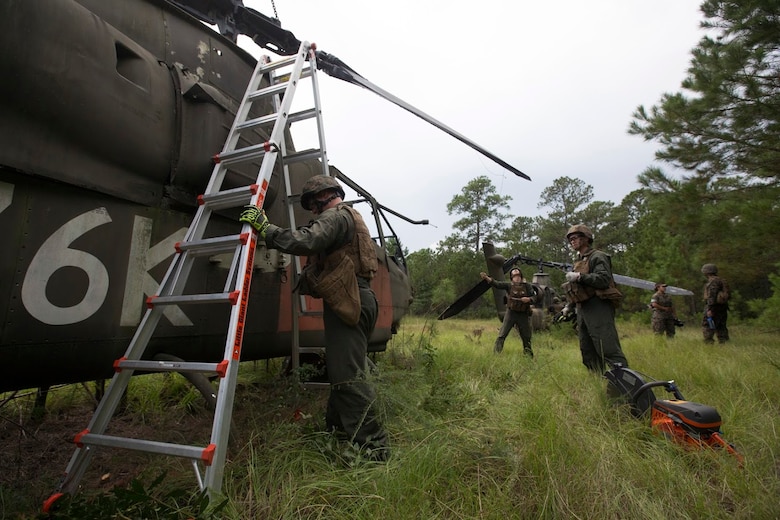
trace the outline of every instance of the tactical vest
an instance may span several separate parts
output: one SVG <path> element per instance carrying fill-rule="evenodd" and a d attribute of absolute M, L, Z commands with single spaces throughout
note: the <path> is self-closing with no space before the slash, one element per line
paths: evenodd
<path fill-rule="evenodd" d="M 564 285 L 564 291 L 572 302 L 579 303 L 587 300 L 595 295 L 595 290 L 593 287 L 575 282 L 566 282 Z M 573 272 L 577 272 L 581 274 L 589 274 L 589 264 L 590 256 L 595 250 L 591 249 L 588 253 L 576 262 L 573 264 Z"/>
<path fill-rule="evenodd" d="M 371 238 L 370 233 L 361 215 L 351 207 L 345 204 L 340 204 L 336 209 L 340 211 L 347 211 L 351 214 L 354 227 L 352 235 L 347 243 L 340 248 L 329 254 L 326 260 L 326 264 L 336 264 L 340 262 L 342 256 L 346 255 L 350 257 L 355 268 L 355 275 L 367 279 L 373 279 L 377 271 L 378 267 L 376 251 L 374 242 Z"/>
<path fill-rule="evenodd" d="M 308 294 L 321 299 L 348 325 L 353 326 L 358 323 L 361 312 L 358 277 L 369 280 L 375 276 L 378 266 L 375 246 L 367 227 L 359 213 L 347 205 L 340 204 L 335 211 L 348 211 L 352 217 L 353 227 L 349 230 L 347 242 L 336 249 L 321 254 L 303 270 L 301 282 L 296 289 L 302 294 Z"/>
<path fill-rule="evenodd" d="M 529 312 L 531 307 L 529 303 L 525 303 L 521 301 L 521 298 L 526 297 L 533 297 L 532 289 L 529 284 L 523 282 L 519 283 L 511 283 L 508 293 L 507 307 L 511 310 L 521 312 Z"/>

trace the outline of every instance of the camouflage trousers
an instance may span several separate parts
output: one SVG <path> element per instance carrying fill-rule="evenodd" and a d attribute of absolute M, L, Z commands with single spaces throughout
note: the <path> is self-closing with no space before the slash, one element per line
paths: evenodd
<path fill-rule="evenodd" d="M 511 331 L 513 327 L 516 327 L 522 340 L 524 353 L 529 356 L 533 357 L 533 353 L 531 344 L 532 330 L 530 315 L 525 312 L 520 312 L 509 309 L 506 309 L 505 313 L 499 333 L 494 345 L 494 352 L 499 353 L 503 350 L 505 340 Z"/>
<path fill-rule="evenodd" d="M 600 373 L 610 369 L 612 364 L 620 363 L 625 367 L 629 366 L 626 358 L 623 354 L 615 324 L 615 309 L 611 303 L 594 296 L 587 300 L 577 304 L 577 324 L 582 362 L 589 370 Z"/>
<path fill-rule="evenodd" d="M 351 441 L 362 447 L 377 449 L 387 448 L 388 436 L 376 415 L 376 395 L 373 385 L 367 380 L 368 374 L 367 345 L 378 316 L 378 305 L 374 294 L 366 282 L 360 285 L 361 315 L 357 326 L 350 326 L 345 323 L 325 304 L 323 313 L 326 350 L 326 367 L 331 388 L 326 411 L 326 427 L 343 433 Z"/>
<path fill-rule="evenodd" d="M 660 335 L 665 333 L 667 337 L 674 337 L 676 331 L 675 328 L 675 318 L 671 317 L 665 317 L 658 315 L 655 312 L 652 317 L 652 324 L 653 332 Z"/>
<path fill-rule="evenodd" d="M 727 326 L 727 317 L 728 313 L 726 305 L 713 305 L 711 308 L 713 321 L 715 326 L 715 329 L 710 328 L 705 314 L 702 320 L 702 332 L 705 343 L 714 343 L 714 338 L 717 337 L 719 343 L 723 344 L 729 341 L 729 332 Z"/>

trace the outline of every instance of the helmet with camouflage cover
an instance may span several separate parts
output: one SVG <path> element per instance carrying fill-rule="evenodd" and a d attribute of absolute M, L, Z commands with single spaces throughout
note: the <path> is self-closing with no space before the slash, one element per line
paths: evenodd
<path fill-rule="evenodd" d="M 718 271 L 717 265 L 709 263 L 711 264 L 704 264 L 701 269 L 702 274 L 707 275 L 717 275 Z"/>
<path fill-rule="evenodd" d="M 566 235 L 567 241 L 572 235 L 577 234 L 581 234 L 587 237 L 591 244 L 593 240 L 593 234 L 590 229 L 586 226 L 581 223 L 570 227 Z"/>
<path fill-rule="evenodd" d="M 343 189 L 336 179 L 327 175 L 317 175 L 308 179 L 303 185 L 300 199 L 301 205 L 305 210 L 311 210 L 311 204 L 316 195 L 327 190 L 335 190 L 338 195 L 343 199 L 345 197 L 345 193 Z"/>

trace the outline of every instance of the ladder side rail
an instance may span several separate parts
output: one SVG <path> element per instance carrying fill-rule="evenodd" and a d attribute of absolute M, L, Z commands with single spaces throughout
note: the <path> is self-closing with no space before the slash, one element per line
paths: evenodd
<path fill-rule="evenodd" d="M 258 61 L 250 81 L 237 111 L 233 124 L 223 147 L 222 153 L 228 152 L 236 147 L 240 134 L 240 130 L 239 125 L 246 121 L 252 106 L 250 99 L 251 94 L 257 90 L 262 81 L 263 76 L 263 72 L 267 66 L 268 57 L 263 56 Z M 219 191 L 225 176 L 227 169 L 222 165 L 218 163 L 213 168 L 211 177 L 204 193 L 211 193 Z"/>
<path fill-rule="evenodd" d="M 78 490 L 78 486 L 84 474 L 88 468 L 95 450 L 87 446 L 82 447 L 77 447 L 72 456 L 69 462 L 62 480 L 58 487 L 61 492 L 72 494 Z"/>
<path fill-rule="evenodd" d="M 202 239 L 205 233 L 205 229 L 210 218 L 211 210 L 204 204 L 198 205 L 198 207 L 191 223 L 183 239 L 184 242 L 188 242 Z M 214 169 L 227 169 L 222 165 L 218 164 Z"/>
<path fill-rule="evenodd" d="M 213 461 L 206 470 L 204 485 L 211 492 L 219 493 L 221 489 L 230 430 L 237 378 L 240 360 L 249 294 L 254 266 L 254 258 L 257 241 L 257 232 L 250 224 L 244 223 L 242 233 L 249 233 L 250 238 L 246 244 L 242 246 L 238 265 L 242 267 L 234 287 L 239 291 L 237 304 L 232 306 L 223 359 L 228 360 L 228 367 L 226 373 L 219 386 L 211 437 L 211 442 L 215 447 Z M 257 193 L 258 200 L 254 201 L 262 207 L 268 183 L 264 178 L 261 190 Z M 261 172 L 266 163 L 270 163 L 269 172 L 273 170 L 273 157 L 266 156 L 261 167 Z"/>
<path fill-rule="evenodd" d="M 200 204 L 190 226 L 189 227 L 182 242 L 189 242 L 202 240 L 205 235 L 206 230 L 210 221 L 213 210 L 205 204 Z M 221 170 L 227 170 L 227 168 L 222 165 Z"/>
<path fill-rule="evenodd" d="M 155 308 L 155 299 L 159 298 L 161 301 L 170 296 L 182 296 L 196 257 L 186 250 L 180 253 L 171 266 L 170 275 L 163 279 L 159 287 L 155 296 L 149 299 L 151 309 Z M 128 352 L 132 350 L 132 342 Z M 155 323 L 153 328 L 157 328 Z M 145 343 L 141 348 L 145 348 Z M 130 359 L 135 359 L 127 356 Z"/>
<path fill-rule="evenodd" d="M 299 51 L 297 57 L 290 74 L 284 94 L 277 112 L 279 116 L 271 132 L 269 140 L 278 152 L 278 146 L 284 138 L 284 133 L 287 127 L 288 119 L 294 96 L 304 66 L 306 62 L 307 50 L 311 47 L 307 42 L 303 42 Z M 261 172 L 266 163 L 265 160 L 261 167 Z M 260 178 L 258 178 L 258 184 L 260 184 Z"/>
<path fill-rule="evenodd" d="M 229 272 L 227 276 L 224 288 L 224 292 L 230 292 L 232 288 L 237 287 L 236 278 L 239 264 L 240 260 L 240 256 L 242 245 L 238 245 L 234 254 L 231 264 Z"/>
<path fill-rule="evenodd" d="M 304 312 L 306 307 L 305 296 L 299 293 L 298 295 L 291 294 L 291 305 L 290 305 L 292 321 L 291 326 L 291 369 L 296 372 L 300 365 L 300 345 L 299 322 L 299 313 Z M 289 165 L 282 159 L 282 165 L 285 188 L 285 196 L 289 225 L 292 230 L 297 228 L 295 216 L 294 199 L 292 191 L 292 185 Z M 297 287 L 302 271 L 301 258 L 297 255 L 292 255 L 292 283 L 291 287 Z M 282 149 L 282 156 L 286 156 L 287 150 L 286 140 L 281 143 Z"/>
<path fill-rule="evenodd" d="M 212 443 L 216 446 L 212 464 L 206 469 L 205 485 L 210 491 L 218 493 L 221 491 L 235 392 L 243 338 L 243 334 L 254 263 L 255 248 L 257 244 L 257 232 L 250 224 L 244 223 L 241 233 L 249 233 L 250 238 L 247 244 L 242 247 L 239 264 L 243 271 L 236 284 L 239 291 L 238 304 L 233 306 L 231 312 L 230 323 L 225 346 L 225 359 L 229 360 L 229 366 L 219 388 L 212 431 Z M 283 99 L 277 112 L 279 114 L 271 134 L 270 141 L 277 144 L 283 142 L 287 119 L 305 58 L 304 47 L 308 49 L 308 44 L 304 42 L 301 46 L 287 85 Z M 252 197 L 251 204 L 263 207 L 268 186 L 279 150 L 278 145 L 265 154 L 258 174 L 257 183 L 260 188 Z"/>
<path fill-rule="evenodd" d="M 319 85 L 317 75 L 317 71 L 316 54 L 314 49 L 309 48 L 310 73 L 316 114 L 316 122 L 318 130 L 318 134 L 321 166 L 323 175 L 330 175 L 325 140 L 324 125 L 319 92 Z"/>
<path fill-rule="evenodd" d="M 290 357 L 292 370 L 296 372 L 300 365 L 300 349 L 299 316 L 300 312 L 305 312 L 306 304 L 304 294 L 291 294 L 291 346 Z M 285 189 L 285 196 L 289 225 L 291 229 L 297 229 L 292 189 L 292 182 L 289 165 L 284 159 L 288 153 L 286 140 L 282 139 L 280 144 L 282 155 L 282 167 Z M 302 272 L 301 258 L 297 255 L 292 255 L 292 287 L 296 287 Z M 277 111 L 281 110 L 281 101 L 278 95 L 273 98 Z M 306 51 L 309 56 L 313 55 L 310 48 Z M 303 66 L 301 71 L 303 75 Z"/>
<path fill-rule="evenodd" d="M 309 46 L 307 50 L 308 60 L 308 67 L 302 70 L 301 75 L 312 79 L 312 91 L 314 98 L 314 108 L 297 113 L 306 114 L 306 118 L 311 115 L 315 116 L 318 130 L 319 156 L 323 174 L 327 175 L 329 171 L 324 143 L 324 138 L 316 72 L 316 59 L 314 50 Z M 293 370 L 297 370 L 300 365 L 300 355 L 301 351 L 299 330 L 300 314 L 307 312 L 307 304 L 305 294 L 292 295 L 291 302 L 292 324 L 291 365 Z M 294 197 L 288 163 L 284 159 L 287 155 L 286 143 L 283 142 L 283 167 L 286 190 L 286 196 L 289 222 L 292 229 L 297 227 L 295 218 Z M 302 275 L 302 264 L 300 255 L 293 255 L 293 287 L 297 286 L 299 279 Z M 296 117 L 290 121 L 304 120 L 304 117 Z"/>
<path fill-rule="evenodd" d="M 92 433 L 103 434 L 105 431 L 119 404 L 134 370 L 122 370 L 115 373 L 104 395 L 93 414 L 87 429 Z M 60 486 L 63 491 L 68 493 L 76 491 L 79 483 L 91 460 L 95 450 L 87 446 L 76 448 L 65 471 L 65 476 Z M 126 357 L 134 356 L 139 357 L 144 350 L 162 314 L 162 309 L 149 309 L 145 314 L 133 337 L 126 353 Z"/>
<path fill-rule="evenodd" d="M 280 145 L 282 156 L 282 172 L 285 189 L 285 199 L 289 226 L 292 230 L 297 228 L 297 224 L 295 216 L 294 199 L 296 198 L 292 191 L 292 180 L 289 165 L 284 159 L 288 153 L 286 140 L 282 139 Z M 302 271 L 301 257 L 297 255 L 292 255 L 293 278 L 292 283 L 292 287 L 296 287 Z M 298 310 L 305 312 L 306 306 L 304 295 L 299 295 Z M 281 101 L 278 96 L 275 96 L 274 101 L 277 111 L 281 110 Z M 297 328 L 293 328 L 293 347 L 297 347 Z M 293 307 L 293 316 L 297 318 L 295 305 Z M 292 301 L 296 298 L 293 294 Z M 294 365 L 293 368 L 298 368 Z"/>

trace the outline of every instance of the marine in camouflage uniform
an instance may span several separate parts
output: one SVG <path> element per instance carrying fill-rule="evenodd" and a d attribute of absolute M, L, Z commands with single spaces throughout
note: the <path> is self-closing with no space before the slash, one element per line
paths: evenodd
<path fill-rule="evenodd" d="M 329 258 L 345 250 L 354 263 L 359 295 L 359 316 L 356 324 L 346 322 L 328 302 L 327 296 L 323 295 L 323 313 L 327 375 L 331 386 L 326 413 L 326 428 L 346 437 L 352 445 L 356 443 L 367 459 L 386 460 L 388 453 L 388 437 L 376 414 L 375 406 L 376 396 L 375 390 L 366 377 L 369 371 L 367 355 L 368 342 L 378 317 L 378 303 L 369 283 L 378 269 L 375 247 L 365 223 L 359 213 L 343 202 L 344 190 L 334 178 L 319 174 L 308 180 L 302 188 L 301 205 L 315 214 L 316 220 L 295 230 L 282 228 L 268 223 L 263 211 L 262 216 L 242 215 L 242 221 L 248 221 L 261 231 L 267 246 L 294 255 L 314 257 L 326 265 Z"/>
<path fill-rule="evenodd" d="M 726 281 L 717 276 L 718 270 L 716 264 L 706 264 L 702 266 L 701 272 L 708 278 L 703 290 L 704 314 L 702 322 L 702 332 L 705 343 L 714 343 L 714 337 L 717 337 L 719 343 L 726 343 L 729 339 L 729 334 L 727 326 L 728 308 L 728 302 L 718 303 L 718 293 L 726 288 Z M 710 327 L 709 323 L 707 318 L 711 318 L 715 328 Z"/>
<path fill-rule="evenodd" d="M 666 293 L 667 284 L 661 283 L 655 285 L 656 292 L 652 296 L 650 305 L 653 309 L 652 318 L 652 327 L 655 334 L 660 335 L 665 333 L 668 338 L 674 338 L 676 330 L 675 322 L 677 319 L 671 296 Z"/>
<path fill-rule="evenodd" d="M 572 272 L 566 273 L 567 282 L 564 286 L 564 290 L 569 298 L 576 303 L 577 323 L 582 362 L 591 371 L 601 373 L 610 368 L 612 364 L 619 363 L 625 367 L 629 366 L 621 347 L 615 324 L 615 307 L 609 300 L 595 295 L 597 290 L 604 291 L 614 287 L 610 257 L 606 253 L 592 248 L 593 234 L 587 226 L 580 224 L 570 227 L 566 237 L 572 248 L 578 252 L 578 259 Z"/>
<path fill-rule="evenodd" d="M 533 358 L 533 353 L 531 341 L 532 335 L 531 315 L 533 306 L 539 299 L 532 285 L 524 281 L 521 270 L 515 267 L 509 270 L 510 281 L 498 281 L 491 278 L 485 273 L 480 273 L 481 277 L 493 287 L 498 289 L 507 291 L 507 305 L 499 333 L 494 345 L 494 352 L 498 353 L 502 352 L 505 340 L 512 328 L 516 326 L 522 340 L 524 354 Z"/>

